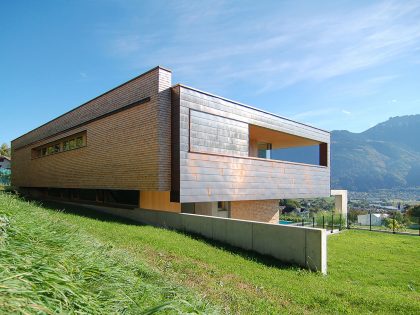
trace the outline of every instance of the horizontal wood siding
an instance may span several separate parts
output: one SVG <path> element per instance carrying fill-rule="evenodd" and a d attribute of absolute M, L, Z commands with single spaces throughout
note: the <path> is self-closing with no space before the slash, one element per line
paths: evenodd
<path fill-rule="evenodd" d="M 64 116 L 12 142 L 13 165 L 12 176 L 12 185 L 19 187 L 42 187 L 139 190 L 169 191 L 171 187 L 170 182 L 170 111 L 170 91 L 170 72 L 157 68 L 156 69 L 136 79 L 117 89 L 93 101 L 104 105 L 107 109 L 113 108 L 140 98 L 149 97 L 149 101 L 129 108 L 68 131 L 50 135 L 50 130 L 62 130 L 71 116 L 79 123 L 84 121 L 74 117 L 75 113 L 69 113 L 70 117 Z M 86 146 L 81 148 L 35 159 L 31 159 L 31 149 L 40 145 L 63 138 L 81 131 L 86 131 Z M 28 143 L 40 136 L 41 132 L 46 138 L 20 148 L 17 144 Z M 93 114 L 81 108 L 86 115 L 92 117 L 98 113 L 95 109 Z M 84 105 L 88 108 L 96 108 L 96 106 Z"/>
<path fill-rule="evenodd" d="M 316 128 L 304 125 L 250 108 L 182 86 L 177 86 L 180 100 L 180 133 L 179 137 L 180 157 L 180 202 L 187 202 L 230 201 L 321 197 L 330 195 L 330 168 L 328 167 L 247 157 L 248 153 L 248 138 L 245 145 L 240 142 L 244 137 L 249 124 L 260 126 L 327 143 L 329 148 L 329 133 Z M 225 146 L 233 143 L 237 145 L 238 150 L 227 151 Z M 240 132 L 228 129 L 233 126 L 238 127 Z M 225 130 L 232 132 L 223 138 Z M 197 146 L 197 138 L 203 140 Z"/>
<path fill-rule="evenodd" d="M 14 140 L 13 143 L 15 149 L 55 135 L 66 130 L 103 115 L 148 97 L 152 97 L 152 101 L 156 101 L 158 97 L 159 81 L 160 74 L 168 73 L 170 77 L 169 71 L 157 67 L 103 94 L 35 129 Z M 170 88 L 170 84 L 166 88 Z"/>

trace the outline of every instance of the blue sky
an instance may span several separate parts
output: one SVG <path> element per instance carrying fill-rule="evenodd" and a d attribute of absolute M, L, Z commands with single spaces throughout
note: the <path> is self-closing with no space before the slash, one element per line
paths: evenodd
<path fill-rule="evenodd" d="M 62 1 L 50 1 L 2 1 L 0 5 L 0 105 L 3 120 L 0 126 L 0 143 L 7 142 L 59 115 L 157 65 L 168 67 L 173 70 L 173 83 L 179 82 L 328 130 L 341 129 L 360 132 L 392 116 L 420 114 L 420 1 L 259 1 Z"/>

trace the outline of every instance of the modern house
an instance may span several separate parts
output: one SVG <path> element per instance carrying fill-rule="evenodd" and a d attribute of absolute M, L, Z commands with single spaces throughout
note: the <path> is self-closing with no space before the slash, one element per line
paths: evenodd
<path fill-rule="evenodd" d="M 357 216 L 358 222 L 359 225 L 366 226 L 372 225 L 373 226 L 381 226 L 383 223 L 384 219 L 388 217 L 388 214 L 374 213 L 370 214 L 359 215 Z"/>
<path fill-rule="evenodd" d="M 4 169 L 10 170 L 11 168 L 11 159 L 9 157 L 5 156 L 0 156 L 0 170 L 6 170 Z"/>
<path fill-rule="evenodd" d="M 29 195 L 40 198 L 50 198 L 122 208 L 135 208 L 182 213 L 189 213 L 274 223 L 278 222 L 278 200 L 286 198 L 330 197 L 330 136 L 329 132 L 284 118 L 231 100 L 179 84 L 172 85 L 171 71 L 161 67 L 157 67 L 95 98 L 12 141 L 12 185 Z M 307 164 L 275 159 L 275 153 L 285 149 L 306 146 L 315 148 L 317 163 Z"/>

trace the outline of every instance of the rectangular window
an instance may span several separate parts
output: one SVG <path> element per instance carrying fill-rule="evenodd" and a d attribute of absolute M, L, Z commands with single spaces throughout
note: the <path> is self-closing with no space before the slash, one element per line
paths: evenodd
<path fill-rule="evenodd" d="M 71 139 L 69 142 L 69 150 L 71 150 L 76 148 L 76 144 L 75 139 Z"/>
<path fill-rule="evenodd" d="M 32 149 L 32 158 L 37 158 L 68 151 L 86 146 L 86 130 L 85 132 L 79 133 L 75 135 L 64 138 L 60 140 L 56 141 L 50 143 L 37 148 Z"/>
<path fill-rule="evenodd" d="M 78 148 L 83 146 L 83 137 L 77 137 L 76 140 L 76 147 Z"/>
<path fill-rule="evenodd" d="M 47 149 L 47 155 L 49 155 L 53 154 L 54 150 L 53 146 L 49 146 Z"/>
<path fill-rule="evenodd" d="M 69 141 L 67 140 L 68 141 L 64 141 L 63 144 L 63 151 L 68 151 L 70 147 L 69 145 Z"/>
<path fill-rule="evenodd" d="M 227 201 L 219 201 L 218 204 L 218 211 L 229 211 L 229 202 Z"/>
<path fill-rule="evenodd" d="M 271 143 L 268 143 L 260 142 L 257 144 L 258 148 L 258 157 L 261 158 L 270 159 L 271 157 L 271 151 L 272 147 Z"/>
<path fill-rule="evenodd" d="M 62 150 L 61 149 L 60 143 L 56 144 L 54 146 L 54 153 L 58 153 Z"/>

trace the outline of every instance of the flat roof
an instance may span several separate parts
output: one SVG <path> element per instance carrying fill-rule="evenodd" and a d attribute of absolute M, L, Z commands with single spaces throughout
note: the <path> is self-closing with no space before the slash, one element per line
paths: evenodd
<path fill-rule="evenodd" d="M 276 117 L 289 121 L 302 125 L 315 129 L 319 130 L 326 133 L 330 133 L 330 132 L 320 128 L 284 117 L 249 105 L 236 101 L 192 87 L 179 83 L 172 86 L 173 87 L 179 86 L 207 95 L 238 105 L 257 111 Z M 147 74 L 157 69 L 161 69 L 172 73 L 173 72 L 169 69 L 161 66 L 157 66 L 125 82 L 97 96 L 70 110 L 58 116 L 35 128 L 31 130 L 12 140 L 13 141 L 21 138 L 42 127 L 47 125 L 52 122 L 59 119 L 77 109 L 86 105 L 94 100 L 99 98 L 127 84 L 138 78 Z"/>
<path fill-rule="evenodd" d="M 289 121 L 302 125 L 315 129 L 328 133 L 330 133 L 329 131 L 307 124 L 281 116 L 261 109 L 236 101 L 214 94 L 195 88 L 179 83 L 172 86 L 174 87 L 178 86 L 183 87 L 204 94 L 230 102 L 244 107 L 264 113 Z"/>

